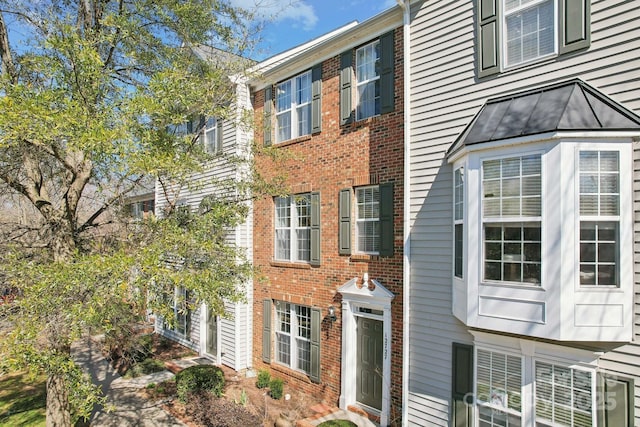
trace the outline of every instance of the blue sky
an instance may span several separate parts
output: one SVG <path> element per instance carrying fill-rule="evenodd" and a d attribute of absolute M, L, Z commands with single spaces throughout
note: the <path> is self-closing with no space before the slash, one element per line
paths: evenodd
<path fill-rule="evenodd" d="M 255 7 L 263 17 L 272 21 L 263 32 L 261 36 L 263 40 L 260 47 L 261 49 L 253 59 L 263 59 L 303 43 L 355 20 L 362 22 L 397 4 L 396 0 L 230 0 L 235 5 L 251 9 Z"/>

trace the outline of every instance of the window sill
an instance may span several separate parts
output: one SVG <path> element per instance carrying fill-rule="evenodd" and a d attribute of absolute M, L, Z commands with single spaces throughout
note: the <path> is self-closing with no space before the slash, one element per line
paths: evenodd
<path fill-rule="evenodd" d="M 492 282 L 480 281 L 481 286 L 500 288 L 506 288 L 521 289 L 545 291 L 544 287 L 540 284 L 529 283 L 505 282 Z"/>
<path fill-rule="evenodd" d="M 270 262 L 270 266 L 275 267 L 287 268 L 302 269 L 311 269 L 311 265 L 308 263 L 299 262 L 279 261 L 273 260 L 271 261 Z"/>
<path fill-rule="evenodd" d="M 359 254 L 351 254 L 350 258 L 352 262 L 363 262 L 376 261 L 380 259 L 379 255 Z"/>
<path fill-rule="evenodd" d="M 270 364 L 273 370 L 288 376 L 294 377 L 298 380 L 303 381 L 309 384 L 312 383 L 308 375 L 303 372 L 292 369 L 285 365 L 283 365 L 276 361 Z"/>
<path fill-rule="evenodd" d="M 284 147 L 295 144 L 299 143 L 304 142 L 311 139 L 312 135 L 313 134 L 309 134 L 303 136 L 288 140 L 287 140 L 280 142 L 276 142 L 273 147 Z"/>

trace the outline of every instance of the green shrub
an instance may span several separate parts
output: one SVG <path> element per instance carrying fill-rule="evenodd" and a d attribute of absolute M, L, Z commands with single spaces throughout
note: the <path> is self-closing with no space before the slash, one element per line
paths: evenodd
<path fill-rule="evenodd" d="M 259 370 L 257 378 L 256 387 L 260 389 L 268 387 L 271 381 L 271 376 L 268 370 Z"/>
<path fill-rule="evenodd" d="M 278 378 L 273 378 L 275 379 L 271 380 L 269 388 L 270 388 L 270 393 L 271 397 L 277 400 L 281 399 L 283 395 L 283 380 Z"/>
<path fill-rule="evenodd" d="M 176 394 L 179 400 L 184 403 L 190 393 L 201 391 L 207 391 L 218 397 L 222 396 L 223 392 L 223 388 L 225 383 L 223 371 L 218 367 L 211 365 L 198 365 L 189 367 L 180 372 L 175 376 L 176 386 Z"/>

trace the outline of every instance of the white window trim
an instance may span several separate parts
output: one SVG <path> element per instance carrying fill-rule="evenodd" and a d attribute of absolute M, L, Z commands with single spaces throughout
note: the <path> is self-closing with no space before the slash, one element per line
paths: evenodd
<path fill-rule="evenodd" d="M 311 308 L 307 306 L 281 301 L 275 301 L 274 305 L 276 326 L 274 329 L 275 358 L 274 359 L 275 363 L 282 365 L 299 372 L 309 375 L 311 373 L 298 367 L 298 340 L 311 343 L 310 339 L 298 335 L 299 322 L 297 312 L 297 307 L 302 307 L 309 310 L 309 325 L 308 327 L 311 334 Z M 277 335 L 280 334 L 289 337 L 289 355 L 290 363 L 287 364 L 279 360 L 279 352 L 278 347 L 279 341 Z M 289 306 L 290 332 L 284 332 L 280 330 L 279 313 L 279 305 Z M 311 353 L 309 350 L 309 359 L 307 362 L 310 367 L 311 361 Z"/>
<path fill-rule="evenodd" d="M 377 245 L 380 249 L 380 209 L 381 205 L 379 185 L 368 185 L 368 186 L 355 187 L 355 195 L 354 199 L 355 205 L 355 225 L 354 229 L 355 239 L 355 253 L 366 255 L 378 255 L 380 251 L 367 251 L 361 250 L 359 242 L 359 224 L 369 222 L 378 222 L 378 233 L 374 237 L 378 240 Z M 361 219 L 359 217 L 359 213 L 358 192 L 361 190 L 373 189 L 371 188 L 378 188 L 378 217 L 375 219 L 371 218 Z"/>
<path fill-rule="evenodd" d="M 378 39 L 356 49 L 355 62 L 355 69 L 356 91 L 356 121 L 363 120 L 380 115 L 380 111 L 374 113 L 374 114 L 366 116 L 361 116 L 360 87 L 380 80 L 380 69 L 378 69 L 376 75 L 372 78 L 360 81 L 358 79 L 358 52 L 371 46 L 380 45 L 380 40 Z M 378 57 L 377 61 L 379 62 L 380 58 Z M 377 98 L 380 99 L 380 94 Z"/>
<path fill-rule="evenodd" d="M 274 198 L 274 261 L 309 263 L 311 259 L 305 260 L 298 259 L 298 252 L 299 248 L 298 244 L 297 231 L 302 230 L 309 230 L 310 234 L 311 227 L 297 227 L 298 215 L 296 199 L 300 197 L 304 197 L 308 198 L 309 206 L 309 211 L 311 206 L 310 193 L 305 193 L 283 197 Z M 277 227 L 277 204 L 275 200 L 282 199 L 289 200 L 289 219 L 290 223 L 288 227 Z M 290 245 L 289 250 L 289 259 L 278 258 L 277 249 L 278 241 L 277 234 L 277 230 L 289 230 L 289 241 Z M 311 239 L 309 234 L 309 247 L 307 251 L 310 258 L 311 246 Z"/>
<path fill-rule="evenodd" d="M 311 116 L 309 116 L 309 133 L 299 134 L 299 122 L 300 118 L 298 113 L 301 108 L 312 104 L 312 96 L 311 92 L 312 88 L 312 71 L 308 70 L 276 85 L 275 92 L 275 102 L 276 118 L 275 122 L 276 130 L 276 143 L 279 143 L 311 134 Z M 290 82 L 291 88 L 291 102 L 288 107 L 282 110 L 278 110 L 278 88 L 282 85 Z M 299 89 L 299 81 L 304 76 L 308 76 L 309 86 L 308 88 L 310 95 L 308 102 L 297 104 L 297 93 Z M 290 134 L 289 138 L 281 139 L 278 117 L 285 113 L 290 113 Z"/>
<path fill-rule="evenodd" d="M 465 164 L 466 185 L 465 252 L 464 279 L 456 278 L 451 271 L 453 284 L 452 309 L 455 316 L 467 326 L 548 339 L 579 341 L 630 341 L 633 335 L 633 232 L 633 191 L 632 133 L 563 132 L 540 136 L 497 142 L 481 147 L 471 145 L 449 161 L 454 168 Z M 532 154 L 542 152 L 542 249 L 541 284 L 533 286 L 483 281 L 482 209 L 481 166 L 485 159 Z M 580 286 L 579 265 L 579 180 L 577 175 L 577 150 L 620 151 L 620 288 Z M 573 199 L 567 198 L 564 194 L 574 194 Z M 562 168 L 554 167 L 561 161 Z"/>
<path fill-rule="evenodd" d="M 558 5 L 558 0 L 552 0 L 554 10 L 553 15 L 554 26 L 553 37 L 554 48 L 552 53 L 542 55 L 532 59 L 508 65 L 507 62 L 507 34 L 507 16 L 515 14 L 533 7 L 535 7 L 549 0 L 533 0 L 512 10 L 507 13 L 505 4 L 507 0 L 501 0 L 500 5 L 500 19 L 501 23 L 500 27 L 501 35 L 501 71 L 506 71 L 519 68 L 551 58 L 558 56 L 558 35 L 559 27 L 558 16 L 559 12 Z"/>
<path fill-rule="evenodd" d="M 622 187 L 621 176 L 621 163 L 622 161 L 619 150 L 608 150 L 604 147 L 599 150 L 583 149 L 577 148 L 577 156 L 576 163 L 578 166 L 577 174 L 578 186 L 578 209 L 577 213 L 578 219 L 578 230 L 577 230 L 579 245 L 583 242 L 580 236 L 582 222 L 593 222 L 598 224 L 607 223 L 615 223 L 617 232 L 616 239 L 616 255 L 615 253 L 616 283 L 613 285 L 600 285 L 602 284 L 587 285 L 579 284 L 583 288 L 605 288 L 614 289 L 620 287 L 620 252 L 621 230 L 621 191 Z M 618 207 L 618 215 L 600 215 L 599 213 L 594 215 L 582 215 L 580 205 L 580 199 L 583 194 L 580 190 L 580 180 L 583 172 L 580 168 L 580 154 L 584 152 L 591 152 L 598 153 L 600 160 L 600 153 L 605 152 L 614 152 L 618 154 L 618 168 L 616 172 L 618 183 L 618 193 L 616 194 Z M 602 194 L 615 194 L 613 193 L 603 193 L 598 191 L 597 195 L 599 200 Z M 597 175 L 598 181 L 602 174 L 602 171 L 598 170 Z M 602 264 L 596 260 L 595 263 L 596 267 Z M 578 269 L 580 265 L 581 260 L 579 260 Z M 610 172 L 605 172 L 608 174 L 614 174 Z"/>
<path fill-rule="evenodd" d="M 545 241 L 544 237 L 545 197 L 545 156 L 546 152 L 542 150 L 520 152 L 481 157 L 480 161 L 479 176 L 480 180 L 478 197 L 480 212 L 480 228 L 479 232 L 480 252 L 480 282 L 484 284 L 488 284 L 500 286 L 511 286 L 540 288 L 544 286 L 544 249 Z M 530 157 L 531 156 L 540 156 L 541 165 L 540 172 L 541 181 L 540 194 L 540 216 L 506 216 L 486 217 L 484 213 L 484 198 L 483 194 L 484 188 L 483 182 L 484 172 L 484 163 L 488 161 Z M 485 270 L 486 257 L 485 240 L 485 226 L 488 224 L 499 224 L 503 226 L 506 224 L 519 224 L 523 226 L 537 222 L 540 226 L 541 252 L 540 272 L 541 283 L 520 282 L 500 280 L 492 280 L 486 279 Z"/>

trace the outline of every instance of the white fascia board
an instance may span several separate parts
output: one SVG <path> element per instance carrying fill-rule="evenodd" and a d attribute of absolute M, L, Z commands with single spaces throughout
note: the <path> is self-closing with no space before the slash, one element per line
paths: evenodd
<path fill-rule="evenodd" d="M 546 141 L 561 140 L 590 139 L 588 140 L 599 139 L 621 139 L 619 138 L 635 139 L 640 138 L 640 132 L 636 131 L 618 131 L 605 130 L 601 131 L 555 131 L 521 137 L 517 137 L 488 142 L 472 144 L 461 148 L 447 158 L 449 165 L 470 153 L 474 152 L 519 145 L 529 144 Z"/>
<path fill-rule="evenodd" d="M 292 76 L 309 68 L 310 64 L 320 63 L 347 50 L 362 44 L 403 25 L 403 15 L 402 10 L 399 6 L 395 6 L 361 23 L 355 23 L 347 28 L 343 27 L 341 31 L 323 39 L 315 39 L 307 49 L 293 54 L 288 51 L 283 53 L 284 57 L 279 63 L 263 68 L 261 62 L 254 69 L 260 76 L 250 82 L 254 90 L 261 90 L 268 84 L 281 79 Z"/>

